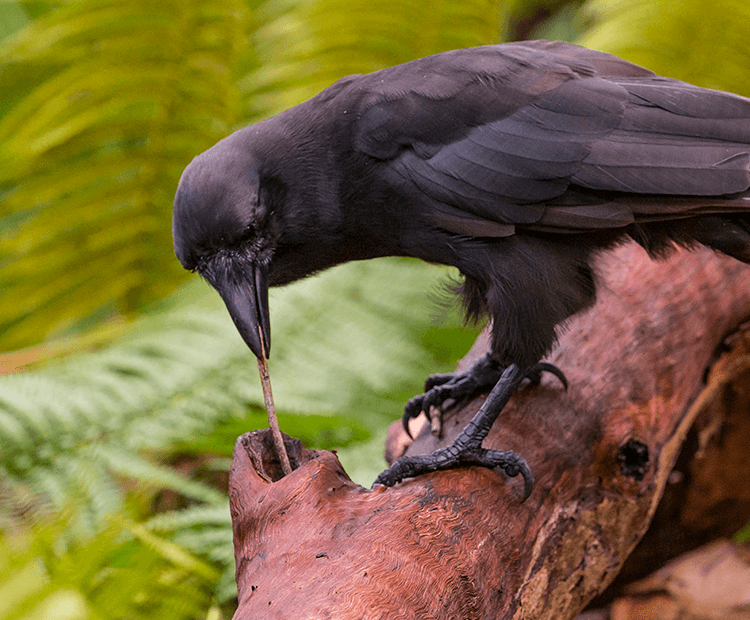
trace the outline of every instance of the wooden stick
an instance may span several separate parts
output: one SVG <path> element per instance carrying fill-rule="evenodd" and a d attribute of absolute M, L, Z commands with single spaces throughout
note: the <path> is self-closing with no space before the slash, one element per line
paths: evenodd
<path fill-rule="evenodd" d="M 269 424 L 276 450 L 281 466 L 283 472 L 285 476 L 291 474 L 292 470 L 279 425 L 274 405 L 268 368 L 266 350 L 261 327 L 258 326 L 263 356 L 257 360 L 260 377 Z"/>

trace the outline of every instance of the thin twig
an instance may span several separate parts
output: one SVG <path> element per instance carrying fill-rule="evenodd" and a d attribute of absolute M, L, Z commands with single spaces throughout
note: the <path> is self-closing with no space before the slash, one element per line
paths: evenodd
<path fill-rule="evenodd" d="M 269 424 L 276 450 L 281 466 L 283 472 L 285 476 L 291 474 L 292 470 L 288 456 L 281 433 L 274 405 L 268 368 L 266 351 L 261 328 L 258 325 L 258 330 L 260 338 L 263 357 L 258 359 L 258 365 L 260 377 Z"/>

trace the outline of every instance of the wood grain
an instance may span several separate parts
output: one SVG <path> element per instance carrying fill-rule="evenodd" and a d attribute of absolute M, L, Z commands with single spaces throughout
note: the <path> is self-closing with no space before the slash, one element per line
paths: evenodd
<path fill-rule="evenodd" d="M 723 357 L 737 366 L 706 374 L 722 342 L 750 313 L 750 268 L 707 251 L 680 251 L 664 262 L 654 263 L 632 243 L 601 257 L 598 303 L 571 321 L 549 359 L 566 373 L 570 386 L 566 393 L 553 377 L 545 377 L 539 386 L 518 392 L 495 425 L 484 447 L 512 449 L 526 457 L 538 481 L 529 500 L 521 504 L 522 482 L 485 469 L 473 467 L 421 476 L 390 488 L 365 489 L 349 480 L 333 453 L 306 451 L 297 440 L 285 439 L 294 471 L 283 478 L 274 459 L 269 435 L 260 430 L 238 438 L 229 480 L 240 603 L 234 619 L 281 618 L 391 619 L 446 618 L 571 619 L 612 581 L 646 532 L 666 488 L 674 483 L 673 469 L 685 440 L 700 418 L 705 440 L 700 458 L 706 463 L 706 450 L 717 449 L 707 469 L 698 477 L 704 486 L 731 472 L 733 484 L 722 483 L 724 506 L 732 506 L 731 520 L 750 518 L 750 498 L 736 477 L 750 477 L 750 463 L 742 455 L 743 429 L 720 432 L 727 421 L 726 403 L 712 406 L 747 366 L 748 353 L 741 347 Z M 407 451 L 413 454 L 429 452 L 452 441 L 481 403 L 480 399 L 445 414 L 442 439 L 431 436 L 428 424 Z M 736 389 L 734 406 L 747 409 L 748 390 Z M 696 512 L 714 510 L 717 503 L 692 499 Z M 722 444 L 731 434 L 733 457 L 721 460 Z M 481 337 L 468 359 L 483 352 Z M 698 450 L 694 447 L 686 465 L 694 464 Z"/>

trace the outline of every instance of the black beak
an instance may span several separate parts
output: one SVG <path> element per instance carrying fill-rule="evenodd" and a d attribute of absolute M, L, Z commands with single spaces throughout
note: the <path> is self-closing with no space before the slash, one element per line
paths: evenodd
<path fill-rule="evenodd" d="M 270 348 L 270 321 L 268 303 L 267 270 L 265 266 L 260 264 L 253 264 L 251 272 L 240 274 L 230 280 L 215 283 L 215 287 L 221 296 L 237 329 L 245 342 L 258 359 L 269 358 Z M 262 344 L 259 332 L 259 326 L 263 340 Z"/>

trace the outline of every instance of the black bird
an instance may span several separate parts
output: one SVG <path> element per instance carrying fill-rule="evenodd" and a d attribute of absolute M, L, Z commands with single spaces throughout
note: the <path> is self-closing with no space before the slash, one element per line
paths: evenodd
<path fill-rule="evenodd" d="M 193 160 L 183 173 L 175 198 L 173 228 L 176 255 L 186 269 L 197 271 L 220 293 L 243 339 L 257 356 L 263 355 L 258 328 L 268 348 L 270 339 L 267 287 L 286 284 L 342 262 L 390 255 L 414 257 L 459 268 L 464 279 L 459 291 L 469 319 L 487 316 L 492 320 L 491 353 L 466 374 L 428 378 L 426 394 L 408 403 L 405 420 L 450 398 L 461 399 L 495 384 L 482 409 L 453 445 L 427 457 L 403 457 L 375 481 L 389 485 L 419 473 L 470 463 L 502 468 L 508 475 L 524 474 L 527 494 L 534 480 L 524 460 L 515 453 L 483 450 L 480 445 L 504 405 L 524 378 L 537 379 L 541 371 L 561 372 L 540 360 L 554 344 L 557 326 L 595 301 L 592 254 L 631 237 L 657 258 L 674 246 L 702 244 L 750 263 L 750 99 L 665 78 L 614 56 L 563 43 L 528 41 L 446 52 L 368 74 L 345 77 L 314 97 L 274 117 L 235 132 Z"/>

